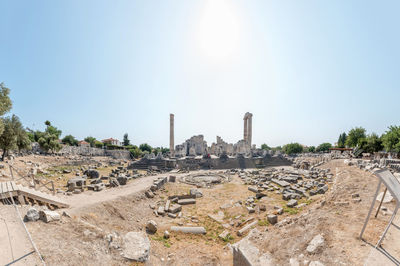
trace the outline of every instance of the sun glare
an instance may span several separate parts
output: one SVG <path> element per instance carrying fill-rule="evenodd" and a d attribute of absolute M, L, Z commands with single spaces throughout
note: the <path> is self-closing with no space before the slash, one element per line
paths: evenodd
<path fill-rule="evenodd" d="M 238 19 L 233 9 L 232 2 L 224 0 L 207 0 L 204 11 L 199 26 L 199 42 L 200 48 L 205 55 L 218 60 L 228 58 L 238 49 L 239 43 L 239 38 Z"/>

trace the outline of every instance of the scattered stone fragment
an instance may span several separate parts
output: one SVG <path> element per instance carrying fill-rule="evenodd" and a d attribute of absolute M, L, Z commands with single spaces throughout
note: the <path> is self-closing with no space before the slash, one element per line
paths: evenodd
<path fill-rule="evenodd" d="M 88 178 L 92 179 L 96 179 L 99 178 L 100 175 L 98 171 L 93 169 L 89 169 L 89 170 L 84 171 L 84 176 L 85 174 Z"/>
<path fill-rule="evenodd" d="M 123 257 L 127 259 L 140 262 L 144 262 L 148 260 L 150 252 L 150 242 L 146 234 L 142 232 L 128 232 L 124 237 Z"/>
<path fill-rule="evenodd" d="M 276 215 L 271 214 L 267 216 L 267 218 L 268 222 L 272 225 L 276 224 L 278 221 L 278 216 Z"/>
<path fill-rule="evenodd" d="M 180 199 L 179 201 L 178 199 L 178 204 L 180 205 L 184 205 L 195 204 L 196 202 L 196 200 L 194 199 Z"/>
<path fill-rule="evenodd" d="M 215 214 L 208 214 L 208 218 L 209 217 L 217 222 L 222 223 L 223 223 L 224 213 L 221 211 L 219 211 Z"/>
<path fill-rule="evenodd" d="M 266 205 L 262 204 L 260 205 L 259 206 L 259 210 L 262 211 L 266 211 Z"/>
<path fill-rule="evenodd" d="M 115 178 L 111 178 L 110 181 L 110 186 L 113 187 L 118 187 L 120 185 L 117 179 Z"/>
<path fill-rule="evenodd" d="M 60 220 L 60 216 L 57 212 L 48 210 L 43 210 L 39 212 L 40 221 L 41 220 L 47 223 L 55 221 L 59 221 Z"/>
<path fill-rule="evenodd" d="M 306 249 L 308 253 L 312 254 L 316 253 L 319 249 L 319 248 L 323 246 L 324 242 L 325 241 L 323 236 L 321 234 L 317 234 L 312 240 L 307 247 L 307 249 Z"/>
<path fill-rule="evenodd" d="M 231 203 L 227 203 L 225 204 L 221 206 L 220 205 L 220 209 L 228 209 L 232 207 L 232 204 Z"/>
<path fill-rule="evenodd" d="M 174 204 L 169 207 L 169 212 L 172 213 L 177 213 L 181 211 L 182 210 L 182 206 L 178 204 Z"/>
<path fill-rule="evenodd" d="M 249 213 L 254 213 L 255 211 L 255 209 L 251 207 L 246 207 Z"/>
<path fill-rule="evenodd" d="M 220 239 L 224 240 L 228 237 L 229 233 L 229 231 L 228 230 L 224 230 L 219 236 Z"/>
<path fill-rule="evenodd" d="M 243 235 L 248 231 L 254 226 L 257 225 L 258 221 L 259 220 L 256 220 L 251 223 L 247 225 L 238 231 L 237 234 L 238 236 L 242 236 Z"/>
<path fill-rule="evenodd" d="M 164 210 L 166 211 L 164 212 L 168 212 L 169 210 L 170 204 L 170 200 L 167 200 L 165 204 Z"/>
<path fill-rule="evenodd" d="M 248 188 L 249 191 L 255 192 L 253 193 L 258 193 L 259 192 L 258 188 L 250 186 Z"/>
<path fill-rule="evenodd" d="M 169 176 L 169 182 L 175 182 L 176 180 L 176 176 Z"/>
<path fill-rule="evenodd" d="M 105 187 L 106 186 L 102 183 L 97 183 L 99 184 L 95 184 L 93 188 L 94 191 L 100 191 L 104 189 Z"/>
<path fill-rule="evenodd" d="M 259 199 L 260 199 L 267 196 L 266 194 L 262 193 L 256 193 L 256 198 Z"/>
<path fill-rule="evenodd" d="M 64 211 L 63 210 L 62 216 L 64 216 L 70 218 L 71 218 L 71 216 L 68 212 Z"/>
<path fill-rule="evenodd" d="M 294 207 L 298 204 L 298 201 L 294 199 L 290 200 L 287 204 L 287 207 L 293 208 Z"/>
<path fill-rule="evenodd" d="M 176 226 L 172 226 L 171 229 L 171 231 L 178 232 L 194 234 L 206 234 L 206 229 L 203 227 L 190 227 Z"/>
<path fill-rule="evenodd" d="M 391 195 L 389 191 L 387 191 L 385 196 L 383 200 L 383 203 L 388 203 L 392 201 L 393 200 L 393 196 Z M 378 203 L 379 201 L 380 203 L 383 197 L 384 192 L 382 192 L 378 195 L 377 199 Z"/>
<path fill-rule="evenodd" d="M 357 203 L 361 202 L 361 198 L 353 198 L 353 200 L 352 198 L 353 202 Z"/>
<path fill-rule="evenodd" d="M 164 207 L 163 206 L 159 206 L 158 211 L 157 209 L 158 214 L 163 216 L 165 214 Z"/>
<path fill-rule="evenodd" d="M 172 204 L 173 203 L 177 203 L 179 199 L 177 198 L 179 197 L 175 197 L 171 199 Z"/>
<path fill-rule="evenodd" d="M 165 239 L 169 239 L 170 235 L 168 231 L 164 231 L 164 237 Z"/>
<path fill-rule="evenodd" d="M 39 220 L 40 216 L 39 217 L 39 212 L 33 207 L 31 207 L 27 212 L 25 219 L 28 221 L 35 221 Z"/>
<path fill-rule="evenodd" d="M 168 213 L 168 217 L 172 218 L 176 218 L 177 216 L 177 215 L 172 213 Z"/>
<path fill-rule="evenodd" d="M 156 233 L 157 229 L 157 223 L 155 221 L 151 220 L 149 221 L 148 222 L 146 226 L 147 231 L 152 234 Z"/>
<path fill-rule="evenodd" d="M 196 196 L 195 197 L 195 198 L 199 198 L 203 196 L 202 192 L 199 190 L 195 188 L 191 188 L 190 191 L 190 195 Z"/>
<path fill-rule="evenodd" d="M 151 191 L 149 190 L 145 192 L 146 197 L 149 198 L 154 198 L 154 193 Z"/>
<path fill-rule="evenodd" d="M 119 176 L 118 178 L 117 176 L 117 181 L 118 181 L 120 185 L 126 185 L 128 180 L 129 179 L 125 176 Z"/>

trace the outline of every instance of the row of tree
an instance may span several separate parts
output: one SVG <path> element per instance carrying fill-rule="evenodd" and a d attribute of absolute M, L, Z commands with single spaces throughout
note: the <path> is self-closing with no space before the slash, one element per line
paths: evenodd
<path fill-rule="evenodd" d="M 340 134 L 338 141 L 338 147 L 342 148 L 347 147 L 354 148 L 352 147 L 357 147 L 361 148 L 365 152 L 372 153 L 382 151 L 393 152 L 400 153 L 400 126 L 389 126 L 387 131 L 380 136 L 375 133 L 367 134 L 366 129 L 362 127 L 356 127 L 350 130 L 348 134 L 344 133 Z"/>
<path fill-rule="evenodd" d="M 311 153 L 318 152 L 324 152 L 329 151 L 329 149 L 333 147 L 331 143 L 323 143 L 316 147 L 315 146 L 311 146 L 307 147 L 300 144 L 296 142 L 297 143 L 290 143 L 283 146 L 283 147 L 279 146 L 271 148 L 266 144 L 262 144 L 260 149 L 276 151 L 281 151 L 287 154 L 294 154 L 306 152 L 313 152 Z"/>
<path fill-rule="evenodd" d="M 389 126 L 387 131 L 380 136 L 375 133 L 367 134 L 366 128 L 360 127 L 356 127 L 350 130 L 348 133 L 344 132 L 339 135 L 336 147 L 341 148 L 353 148 L 357 147 L 368 153 L 372 153 L 382 151 L 400 153 L 400 126 Z M 305 152 L 322 152 L 329 151 L 329 149 L 333 147 L 331 143 L 323 143 L 316 147 L 312 146 L 306 147 L 298 143 L 292 143 L 282 146 L 284 147 L 279 146 L 272 148 L 266 144 L 262 144 L 261 148 L 265 150 L 278 150 L 288 154 L 293 154 Z"/>

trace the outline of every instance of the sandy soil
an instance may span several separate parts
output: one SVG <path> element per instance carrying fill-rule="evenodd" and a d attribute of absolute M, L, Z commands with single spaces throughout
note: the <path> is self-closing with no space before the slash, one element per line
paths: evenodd
<path fill-rule="evenodd" d="M 115 234 L 117 239 L 131 231 L 143 231 L 148 220 L 152 219 L 158 223 L 158 232 L 154 235 L 149 235 L 151 243 L 151 255 L 147 265 L 232 265 L 232 257 L 228 243 L 234 243 L 242 239 L 235 234 L 240 227 L 236 226 L 237 222 L 252 217 L 261 221 L 256 228 L 264 235 L 259 239 L 258 246 L 265 252 L 270 253 L 278 265 L 289 265 L 289 258 L 298 258 L 302 253 L 305 260 L 317 260 L 327 265 L 362 265 L 376 255 L 371 252 L 371 245 L 375 244 L 390 216 L 381 215 L 371 220 L 365 233 L 366 242 L 359 240 L 358 237 L 372 199 L 377 182 L 376 176 L 352 166 L 345 166 L 342 160 L 336 160 L 325 164 L 321 168 L 330 168 L 336 179 L 326 194 L 314 196 L 307 206 L 295 212 L 288 212 L 278 217 L 280 222 L 285 219 L 292 222 L 280 227 L 265 223 L 266 215 L 274 212 L 274 206 L 284 206 L 286 202 L 273 192 L 267 196 L 256 203 L 266 205 L 267 211 L 250 214 L 242 207 L 234 205 L 238 200 L 245 201 L 249 195 L 253 195 L 236 175 L 230 183 L 216 185 L 211 188 L 202 188 L 203 197 L 198 199 L 196 204 L 183 206 L 182 218 L 156 217 L 149 205 L 163 205 L 169 195 L 188 193 L 193 186 L 180 183 L 169 183 L 151 199 L 144 197 L 144 190 L 149 187 L 155 177 L 149 176 L 131 181 L 125 186 L 97 192 L 88 191 L 81 194 L 63 197 L 71 204 L 71 208 L 65 210 L 71 217 L 63 216 L 60 222 L 46 224 L 40 221 L 26 224 L 48 265 L 128 265 L 132 263 L 122 258 L 118 240 L 111 247 L 105 237 L 110 234 Z M 208 234 L 200 236 L 172 234 L 170 239 L 166 240 L 162 237 L 164 230 L 169 230 L 171 225 L 188 225 L 205 226 Z M 318 254 L 307 254 L 306 249 L 307 245 L 316 234 L 324 234 L 325 242 L 323 249 Z M 383 245 L 400 258 L 400 249 L 395 232 L 390 232 Z M 223 223 L 233 238 L 224 241 L 217 237 L 224 230 Z M 222 223 L 209 219 L 208 214 L 216 214 L 223 211 Z M 357 192 L 361 198 L 361 202 L 354 202 L 351 196 Z M 221 210 L 221 206 L 230 203 L 233 207 Z M 383 204 L 390 210 L 394 209 L 393 203 Z"/>
<path fill-rule="evenodd" d="M 39 265 L 41 264 L 37 253 L 33 252 L 34 250 L 30 241 L 26 233 L 14 207 L 10 206 L 0 205 L 0 265 L 5 265 L 13 261 L 17 261 L 12 265 Z"/>

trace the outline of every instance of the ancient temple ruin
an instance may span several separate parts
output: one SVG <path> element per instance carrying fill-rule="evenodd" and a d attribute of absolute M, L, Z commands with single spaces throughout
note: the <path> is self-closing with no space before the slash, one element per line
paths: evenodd
<path fill-rule="evenodd" d="M 157 156 L 150 154 L 138 161 L 133 162 L 130 166 L 133 169 L 145 169 L 149 168 L 160 169 L 172 169 L 176 168 L 185 169 L 219 169 L 242 168 L 254 168 L 270 166 L 290 165 L 291 161 L 279 154 L 274 154 L 261 149 L 256 149 L 256 145 L 252 145 L 252 113 L 246 112 L 244 116 L 244 133 L 243 138 L 234 144 L 225 142 L 220 136 L 216 136 L 216 142 L 208 146 L 203 135 L 199 135 L 193 136 L 181 144 L 174 146 L 174 114 L 170 114 L 170 151 L 169 158 L 164 158 L 161 154 Z"/>
<path fill-rule="evenodd" d="M 176 157 L 197 156 L 208 156 L 210 155 L 221 156 L 222 154 L 230 156 L 235 156 L 239 155 L 250 156 L 253 150 L 257 149 L 251 145 L 252 141 L 252 120 L 253 114 L 246 112 L 244 118 L 244 135 L 242 140 L 240 140 L 235 144 L 225 142 L 220 136 L 217 136 L 216 143 L 212 143 L 210 147 L 208 147 L 203 135 L 194 136 L 187 140 L 183 143 L 174 147 L 174 115 L 170 113 L 170 157 L 172 158 Z"/>

